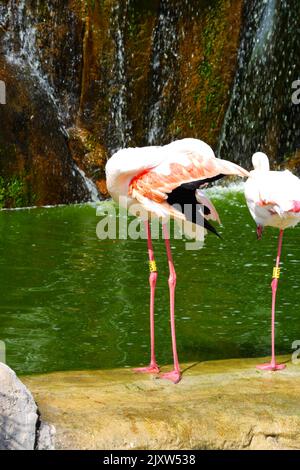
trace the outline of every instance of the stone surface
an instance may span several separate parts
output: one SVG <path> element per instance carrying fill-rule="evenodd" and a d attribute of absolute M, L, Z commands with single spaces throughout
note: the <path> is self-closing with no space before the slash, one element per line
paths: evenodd
<path fill-rule="evenodd" d="M 100 1 L 74 0 L 39 2 L 17 2 L 10 0 L 0 0 L 0 80 L 5 81 L 7 90 L 7 106 L 0 106 L 1 133 L 0 138 L 0 177 L 5 178 L 3 207 L 50 204 L 83 201 L 87 198 L 86 189 L 78 173 L 73 170 L 73 161 L 93 180 L 102 194 L 107 195 L 104 179 L 104 163 L 114 150 L 127 146 L 140 146 L 149 143 L 148 134 L 151 129 L 159 130 L 155 143 L 160 144 L 182 137 L 198 137 L 215 146 L 230 97 L 230 91 L 234 77 L 242 20 L 242 0 L 191 0 L 167 2 L 136 0 L 130 1 L 104 0 Z M 5 186 L 18 177 L 22 198 L 16 198 Z M 158 56 L 155 47 L 157 43 L 161 45 Z M 68 130 L 68 136 L 62 132 L 62 127 Z M 153 63 L 160 63 L 159 71 Z"/>
<path fill-rule="evenodd" d="M 33 450 L 34 448 L 43 449 L 53 449 L 53 440 L 54 428 L 40 421 L 36 404 L 30 392 L 9 367 L 0 362 L 0 450 Z"/>
<path fill-rule="evenodd" d="M 42 421 L 39 423 L 39 427 L 37 431 L 37 436 L 35 449 L 38 450 L 54 450 L 55 438 L 55 428 L 53 425 L 49 425 L 49 424 Z"/>
<path fill-rule="evenodd" d="M 56 427 L 56 448 L 61 449 L 300 449 L 300 405 L 299 401 L 300 379 L 300 365 L 291 364 L 288 357 L 280 359 L 288 362 L 285 370 L 276 373 L 256 371 L 255 366 L 259 361 L 255 359 L 216 361 L 184 365 L 182 381 L 177 385 L 150 376 L 138 375 L 128 370 L 65 372 L 26 377 L 24 381 L 35 397 L 43 418 Z"/>
<path fill-rule="evenodd" d="M 0 53 L 0 79 L 5 81 L 7 89 L 7 105 L 0 106 L 0 120 L 1 124 L 0 145 L 0 207 L 14 207 L 86 201 L 89 197 L 85 184 L 81 176 L 75 170 L 67 139 L 62 130 L 55 106 L 51 103 L 45 91 L 39 89 L 36 83 L 31 77 L 20 71 L 14 66 L 6 63 Z M 10 191 L 7 186 L 13 186 Z"/>

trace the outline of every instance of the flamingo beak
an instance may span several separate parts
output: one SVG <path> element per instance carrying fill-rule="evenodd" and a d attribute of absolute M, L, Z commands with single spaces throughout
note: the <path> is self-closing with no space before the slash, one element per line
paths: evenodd
<path fill-rule="evenodd" d="M 260 240 L 262 237 L 263 230 L 263 226 L 261 225 L 257 225 L 256 231 L 257 235 L 257 239 Z"/>

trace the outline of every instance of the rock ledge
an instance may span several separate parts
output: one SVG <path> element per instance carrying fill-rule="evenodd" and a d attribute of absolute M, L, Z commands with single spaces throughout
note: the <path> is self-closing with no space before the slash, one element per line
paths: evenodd
<path fill-rule="evenodd" d="M 39 413 L 35 402 L 31 394 L 24 384 L 19 380 L 14 371 L 4 364 L 0 363 L 0 450 L 31 450 L 36 449 L 41 450 L 54 448 L 54 428 L 40 420 Z"/>
<path fill-rule="evenodd" d="M 255 359 L 216 361 L 183 365 L 183 380 L 177 385 L 152 377 L 133 374 L 129 369 L 101 371 L 62 372 L 24 378 L 24 382 L 34 394 L 43 418 L 56 427 L 56 448 L 61 449 L 249 449 L 300 449 L 300 410 L 299 401 L 300 379 L 300 365 L 288 363 L 285 370 L 276 373 L 256 371 L 255 364 L 261 361 Z M 288 362 L 288 358 L 279 358 Z"/>

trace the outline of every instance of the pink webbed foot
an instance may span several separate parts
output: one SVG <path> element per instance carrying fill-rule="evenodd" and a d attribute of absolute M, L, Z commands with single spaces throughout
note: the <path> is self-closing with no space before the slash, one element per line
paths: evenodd
<path fill-rule="evenodd" d="M 133 369 L 133 372 L 138 373 L 143 373 L 158 374 L 160 371 L 160 369 L 158 365 L 156 364 L 150 364 L 150 365 L 146 367 L 136 368 Z"/>
<path fill-rule="evenodd" d="M 269 363 L 264 363 L 266 364 L 257 365 L 256 368 L 260 370 L 264 370 L 275 371 L 284 369 L 286 366 L 285 364 Z"/>
<path fill-rule="evenodd" d="M 159 377 L 162 379 L 166 379 L 171 381 L 175 384 L 177 384 L 181 379 L 181 375 L 180 371 L 177 371 L 173 370 L 173 371 L 166 373 L 163 374 Z"/>

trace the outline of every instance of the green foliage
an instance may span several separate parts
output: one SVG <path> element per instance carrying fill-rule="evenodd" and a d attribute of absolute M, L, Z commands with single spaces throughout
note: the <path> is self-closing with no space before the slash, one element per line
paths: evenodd
<path fill-rule="evenodd" d="M 30 197 L 23 179 L 20 177 L 14 176 L 9 179 L 5 179 L 2 177 L 0 177 L 0 208 L 7 207 L 23 207 L 32 204 L 35 198 L 36 197 Z"/>
<path fill-rule="evenodd" d="M 202 77 L 202 78 L 207 79 L 209 78 L 212 72 L 212 64 L 206 59 L 204 59 L 201 63 L 199 67 L 199 72 Z"/>
<path fill-rule="evenodd" d="M 217 122 L 221 107 L 224 100 L 225 91 L 221 73 L 220 63 L 222 63 L 223 43 L 223 38 L 224 22 L 226 18 L 222 2 L 218 1 L 215 5 L 215 7 L 210 9 L 207 16 L 206 25 L 203 31 L 202 41 L 203 47 L 204 57 L 199 65 L 198 72 L 206 88 L 205 105 L 204 110 L 206 114 L 210 116 L 211 130 L 215 129 L 217 126 Z M 196 92 L 194 99 L 196 102 L 199 96 Z"/>
<path fill-rule="evenodd" d="M 85 13 L 86 15 L 91 7 L 92 12 L 95 8 L 95 2 L 96 0 L 80 0 L 75 0 L 77 7 L 82 8 Z M 101 0 L 97 0 L 98 1 L 98 2 Z"/>

